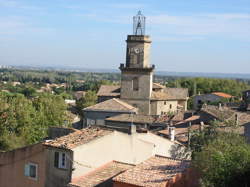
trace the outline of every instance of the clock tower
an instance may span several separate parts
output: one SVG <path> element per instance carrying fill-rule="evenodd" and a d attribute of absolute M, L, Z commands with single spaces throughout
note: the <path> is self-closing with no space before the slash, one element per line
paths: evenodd
<path fill-rule="evenodd" d="M 120 64 L 121 76 L 121 99 L 139 108 L 139 113 L 143 114 L 150 115 L 150 101 L 152 90 L 153 73 L 154 67 L 150 65 L 150 47 L 151 43 L 150 36 L 145 35 L 145 17 L 139 11 L 137 15 L 133 17 L 133 35 L 128 35 L 126 40 L 127 44 L 126 55 L 126 64 Z"/>

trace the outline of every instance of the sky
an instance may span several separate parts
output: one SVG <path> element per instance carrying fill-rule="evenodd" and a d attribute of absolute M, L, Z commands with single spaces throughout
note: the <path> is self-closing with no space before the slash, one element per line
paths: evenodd
<path fill-rule="evenodd" d="M 157 71 L 236 73 L 250 73 L 250 0 L 125 0 L 10 0 L 0 0 L 0 64 L 7 65 L 59 66 L 107 69 L 117 69 L 120 63 L 125 63 L 126 41 L 127 35 L 132 34 L 132 18 L 140 9 L 146 17 L 146 34 L 151 36 L 152 41 L 151 54 L 151 64 L 155 64 Z"/>

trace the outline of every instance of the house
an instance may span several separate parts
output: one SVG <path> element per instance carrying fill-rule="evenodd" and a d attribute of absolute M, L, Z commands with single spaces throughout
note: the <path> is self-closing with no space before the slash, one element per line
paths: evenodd
<path fill-rule="evenodd" d="M 72 168 L 69 162 L 65 162 L 67 155 L 72 157 L 72 151 L 60 148 L 52 149 L 48 146 L 44 145 L 44 143 L 40 143 L 32 145 L 10 151 L 0 153 L 0 186 L 3 187 L 11 186 L 12 187 L 50 187 L 61 187 L 66 185 L 71 179 Z"/>
<path fill-rule="evenodd" d="M 89 127 L 81 130 L 45 143 L 52 148 L 61 149 L 69 149 L 72 153 L 71 157 L 66 156 L 66 162 L 70 163 L 73 169 L 71 179 L 72 182 L 77 181 L 81 178 L 85 176 L 90 172 L 94 172 L 100 167 L 112 161 L 124 163 L 131 165 L 136 165 L 156 154 L 169 157 L 172 157 L 174 153 L 172 152 L 180 145 L 177 143 L 148 132 L 146 133 L 137 133 L 133 127 L 130 134 L 120 132 L 102 128 L 96 127 Z M 180 149 L 184 149 L 184 147 L 179 147 Z"/>
<path fill-rule="evenodd" d="M 83 113 L 85 120 L 83 126 L 98 125 L 104 125 L 105 123 L 105 119 L 107 118 L 121 114 L 136 114 L 138 111 L 139 110 L 135 107 L 122 101 L 122 100 L 115 98 L 113 98 L 105 101 L 83 109 Z"/>
<path fill-rule="evenodd" d="M 250 90 L 246 90 L 242 92 L 242 102 L 241 109 L 244 110 L 249 110 L 250 106 Z"/>
<path fill-rule="evenodd" d="M 114 98 L 120 98 L 120 86 L 114 85 L 101 85 L 97 93 L 98 99 L 98 103 Z"/>
<path fill-rule="evenodd" d="M 234 97 L 231 95 L 226 93 L 220 92 L 213 92 L 213 93 L 198 95 L 194 96 L 194 101 L 193 106 L 194 104 L 194 109 L 196 109 L 196 110 L 200 108 L 201 108 L 202 104 L 207 103 L 207 104 L 225 101 L 229 101 L 228 102 Z"/>
<path fill-rule="evenodd" d="M 97 127 L 92 127 L 74 131 L 63 129 L 61 134 L 57 128 L 55 133 L 49 133 L 53 137 L 58 137 L 53 140 L 47 140 L 43 142 L 14 150 L 0 153 L 0 186 L 4 186 L 23 187 L 23 186 L 60 187 L 65 186 L 70 183 L 76 183 L 85 176 L 97 171 L 101 167 L 108 163 L 113 161 L 121 163 L 128 165 L 136 165 L 156 154 L 162 156 L 176 158 L 175 152 L 179 150 L 183 150 L 186 148 L 175 142 L 161 137 L 149 132 L 143 133 L 137 133 L 134 126 L 132 126 L 130 134 Z M 120 169 L 114 169 L 109 176 L 114 176 L 119 173 Z M 65 136 L 59 137 L 58 136 L 66 134 Z M 103 177 L 107 179 L 108 175 Z"/>
<path fill-rule="evenodd" d="M 86 93 L 85 91 L 78 91 L 74 92 L 74 97 L 77 101 L 78 100 L 84 97 Z"/>
<path fill-rule="evenodd" d="M 156 186 L 163 187 L 183 187 L 181 186 L 190 187 L 194 187 L 199 186 L 199 176 L 194 170 L 190 169 L 190 161 L 184 160 L 177 160 L 169 158 L 155 155 L 157 156 L 151 157 L 145 161 L 128 170 L 113 178 L 114 183 L 113 187 L 158 187 Z"/>

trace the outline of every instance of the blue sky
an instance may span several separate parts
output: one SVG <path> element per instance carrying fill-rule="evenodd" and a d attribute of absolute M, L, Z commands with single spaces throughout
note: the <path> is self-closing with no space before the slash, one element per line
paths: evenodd
<path fill-rule="evenodd" d="M 146 34 L 150 35 L 153 41 L 151 52 L 151 63 L 156 65 L 157 70 L 184 72 L 212 72 L 235 73 L 250 73 L 250 0 L 132 0 L 120 1 L 114 0 L 0 0 L 0 64 L 13 65 L 34 65 L 82 67 L 93 68 L 118 68 L 119 64 L 125 62 L 126 35 L 132 34 L 132 18 L 140 9 L 147 18 L 146 23 Z"/>

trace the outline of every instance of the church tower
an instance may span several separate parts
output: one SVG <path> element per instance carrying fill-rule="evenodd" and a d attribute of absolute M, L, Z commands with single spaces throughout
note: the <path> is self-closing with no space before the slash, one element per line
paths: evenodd
<path fill-rule="evenodd" d="M 152 87 L 153 75 L 154 66 L 150 66 L 150 47 L 151 43 L 150 36 L 145 35 L 145 18 L 139 10 L 137 15 L 133 17 L 133 35 L 128 35 L 127 37 L 126 64 L 120 64 L 121 76 L 121 99 L 133 105 L 134 106 L 139 108 L 139 113 L 143 114 L 150 115 L 150 99 L 152 91 Z"/>

